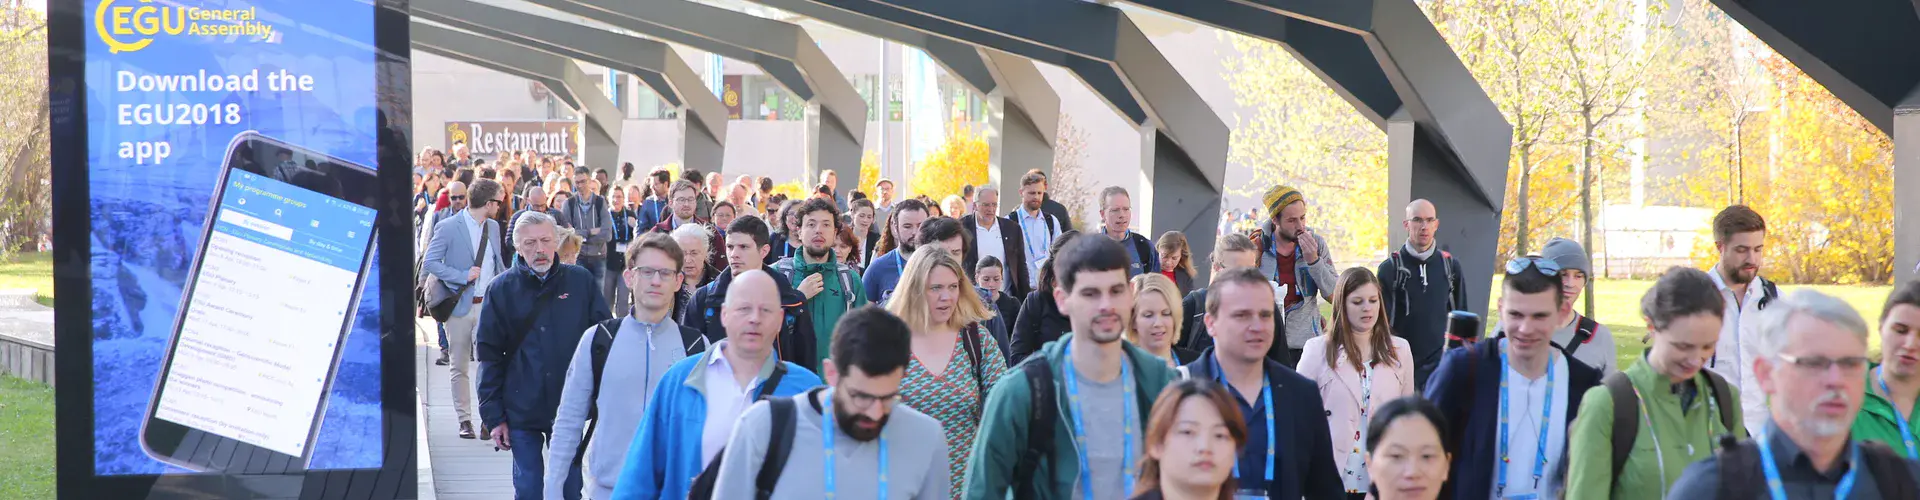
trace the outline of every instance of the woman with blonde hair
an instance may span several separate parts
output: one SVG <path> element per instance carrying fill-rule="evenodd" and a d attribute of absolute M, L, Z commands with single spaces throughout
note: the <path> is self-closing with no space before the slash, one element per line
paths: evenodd
<path fill-rule="evenodd" d="M 1324 335 L 1311 339 L 1304 345 L 1298 373 L 1316 382 L 1327 413 L 1333 454 L 1342 469 L 1341 479 L 1349 496 L 1357 499 L 1365 496 L 1369 483 L 1365 432 L 1371 417 L 1390 401 L 1415 394 L 1415 382 L 1410 348 L 1407 340 L 1391 335 L 1384 317 L 1381 284 L 1372 271 L 1357 266 L 1342 273 L 1334 294 L 1332 325 Z"/>
<path fill-rule="evenodd" d="M 1223 385 L 1210 379 L 1184 379 L 1167 386 L 1153 404 L 1144 439 L 1146 449 L 1139 463 L 1134 500 L 1230 500 L 1236 498 L 1236 482 L 1232 474 L 1239 449 L 1249 443 L 1248 429 L 1240 413 L 1239 404 Z"/>
<path fill-rule="evenodd" d="M 954 499 L 962 496 L 969 458 L 973 450 L 989 388 L 1007 369 L 1008 363 L 983 323 L 995 317 L 969 279 L 957 258 L 939 245 L 923 245 L 907 261 L 896 290 L 886 304 L 886 309 L 904 320 L 911 329 L 912 356 L 900 388 L 901 402 L 940 420 L 948 442 L 951 490 Z"/>
<path fill-rule="evenodd" d="M 1170 231 L 1161 235 L 1155 242 L 1155 249 L 1159 256 L 1159 265 L 1160 273 L 1171 279 L 1175 284 L 1180 297 L 1183 297 L 1193 289 L 1193 280 L 1197 272 L 1192 260 L 1189 243 L 1184 234 L 1178 231 Z"/>
<path fill-rule="evenodd" d="M 947 217 L 959 218 L 967 214 L 966 207 L 966 202 L 960 195 L 949 195 L 942 200 L 941 205 Z"/>
<path fill-rule="evenodd" d="M 1125 335 L 1127 341 L 1167 361 L 1170 367 L 1176 367 L 1190 363 L 1199 358 L 1199 353 L 1174 347 L 1181 341 L 1181 321 L 1183 317 L 1183 306 L 1173 281 L 1159 273 L 1147 273 L 1132 278 L 1131 283 L 1135 298 L 1135 306 Z"/>
<path fill-rule="evenodd" d="M 556 260 L 564 264 L 575 265 L 585 239 L 573 229 L 564 228 L 556 228 L 560 242 L 556 252 Z"/>

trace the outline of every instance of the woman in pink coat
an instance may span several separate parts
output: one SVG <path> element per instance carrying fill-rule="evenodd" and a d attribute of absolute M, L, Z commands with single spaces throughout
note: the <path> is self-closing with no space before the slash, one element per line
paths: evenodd
<path fill-rule="evenodd" d="M 1328 414 L 1333 457 L 1341 469 L 1342 480 L 1350 498 L 1364 498 L 1370 481 L 1366 469 L 1365 431 L 1370 417 L 1389 401 L 1416 394 L 1410 347 L 1405 340 L 1391 335 L 1383 316 L 1380 282 L 1370 270 L 1358 266 L 1343 273 L 1334 294 L 1332 326 L 1324 335 L 1309 340 L 1304 346 L 1298 372 L 1316 382 Z"/>

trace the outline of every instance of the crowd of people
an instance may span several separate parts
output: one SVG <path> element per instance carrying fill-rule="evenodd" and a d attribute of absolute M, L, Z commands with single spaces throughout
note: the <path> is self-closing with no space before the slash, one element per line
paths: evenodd
<path fill-rule="evenodd" d="M 1766 221 L 1747 206 L 1728 206 L 1711 222 L 1720 261 L 1709 269 L 1669 269 L 1640 300 L 1648 348 L 1623 366 L 1610 330 L 1573 311 L 1592 271 L 1581 245 L 1562 238 L 1504 265 L 1491 329 L 1475 328 L 1460 265 L 1439 240 L 1439 207 L 1422 199 L 1405 206 L 1406 242 L 1376 267 L 1335 268 L 1331 247 L 1307 224 L 1312 206 L 1304 192 L 1280 185 L 1265 191 L 1258 228 L 1219 233 L 1210 256 L 1191 255 L 1187 235 L 1133 233 L 1131 194 L 1118 186 L 1100 191 L 1095 234 L 1080 233 L 1038 169 L 1022 176 L 1014 207 L 1002 213 L 998 188 L 980 185 L 948 197 L 899 199 L 890 180 L 841 195 L 832 171 L 802 200 L 773 194 L 771 179 L 671 171 L 597 170 L 527 151 L 483 162 L 456 145 L 451 154 L 423 152 L 416 175 L 421 279 L 424 296 L 457 301 L 434 311 L 442 348 L 436 363 L 451 366 L 460 435 L 512 452 L 516 499 L 792 498 L 1281 499 L 1688 498 L 1920 498 L 1920 436 L 1909 421 L 1920 393 L 1920 281 L 1897 285 L 1878 321 L 1880 355 L 1869 359 L 1868 321 L 1844 302 L 1812 290 L 1784 294 L 1764 277 Z"/>

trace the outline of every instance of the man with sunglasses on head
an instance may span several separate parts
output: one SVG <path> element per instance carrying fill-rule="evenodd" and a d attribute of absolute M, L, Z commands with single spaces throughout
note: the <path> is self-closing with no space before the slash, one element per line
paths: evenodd
<path fill-rule="evenodd" d="M 718 474 L 713 499 L 753 498 L 762 481 L 772 482 L 770 499 L 873 498 L 940 500 L 950 499 L 949 450 L 939 420 L 899 403 L 901 386 L 911 358 L 911 335 L 907 323 L 881 308 L 867 305 L 843 315 L 834 332 L 830 358 L 823 365 L 828 386 L 814 388 L 802 394 L 753 404 L 735 423 Z M 784 456 L 774 454 L 776 441 L 786 441 Z"/>
<path fill-rule="evenodd" d="M 1757 318 L 1757 327 L 1750 336 L 1752 364 L 1742 369 L 1750 370 L 1764 393 L 1768 417 L 1753 439 L 1726 444 L 1715 456 L 1687 467 L 1668 497 L 1693 500 L 1768 498 L 1781 499 L 1920 499 L 1920 462 L 1905 460 L 1881 442 L 1855 441 L 1849 430 L 1861 408 L 1868 371 L 1866 322 L 1845 301 L 1807 289 L 1780 298 Z"/>
<path fill-rule="evenodd" d="M 466 286 L 457 298 L 453 312 L 442 325 L 448 347 L 443 349 L 441 359 L 451 364 L 451 377 L 460 437 L 471 439 L 477 437 L 471 423 L 473 407 L 469 361 L 472 357 L 476 329 L 480 316 L 482 300 L 493 278 L 505 270 L 498 236 L 502 229 L 492 217 L 503 194 L 500 185 L 491 180 L 477 179 L 470 190 L 476 201 L 470 207 L 463 203 L 460 215 L 434 227 L 422 261 L 422 280 L 431 273 L 449 292 Z M 460 192 L 463 197 L 470 191 L 461 187 Z"/>
<path fill-rule="evenodd" d="M 1600 372 L 1582 363 L 1572 362 L 1550 342 L 1565 301 L 1559 266 L 1549 259 L 1532 256 L 1511 260 L 1505 267 L 1499 314 L 1504 327 L 1490 338 L 1447 351 L 1429 380 L 1423 395 L 1444 411 L 1458 444 L 1441 498 L 1473 499 L 1500 498 L 1557 498 L 1564 476 L 1568 433 L 1580 407 L 1582 396 L 1600 383 Z"/>

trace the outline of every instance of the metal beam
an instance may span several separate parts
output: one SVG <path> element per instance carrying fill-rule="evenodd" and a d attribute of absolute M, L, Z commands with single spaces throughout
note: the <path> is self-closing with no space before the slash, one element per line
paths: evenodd
<path fill-rule="evenodd" d="M 623 116 L 614 104 L 596 89 L 591 80 L 573 61 L 554 55 L 475 34 L 415 20 L 411 24 L 412 46 L 421 50 L 540 82 L 548 87 L 560 99 L 581 114 L 582 161 L 589 165 L 614 166 L 618 160 L 617 138 L 620 134 Z"/>
<path fill-rule="evenodd" d="M 683 60 L 667 44 L 580 25 L 570 22 L 467 0 L 416 0 L 411 5 L 414 16 L 472 31 L 478 34 L 572 59 L 581 60 L 631 74 L 647 84 L 678 109 L 683 129 L 689 132 L 680 143 L 682 165 L 703 170 L 718 171 L 721 165 L 728 115 L 727 109 Z"/>
<path fill-rule="evenodd" d="M 1801 2 L 1789 0 L 1712 0 L 1722 10 L 1884 132 L 1894 134 L 1894 107 L 1910 94 L 1920 89 L 1920 11 L 1920 0 L 1828 0 L 1820 2 Z"/>
<path fill-rule="evenodd" d="M 1304 20 L 1317 24 L 1358 34 L 1375 30 L 1374 20 L 1371 14 L 1379 3 L 1390 3 L 1399 0 L 1233 0 L 1234 2 L 1290 17 Z"/>
<path fill-rule="evenodd" d="M 996 84 L 973 46 L 917 31 L 907 27 L 802 0 L 749 0 L 756 3 L 779 9 L 864 34 L 920 48 L 945 69 L 978 92 L 985 94 L 993 91 Z"/>

